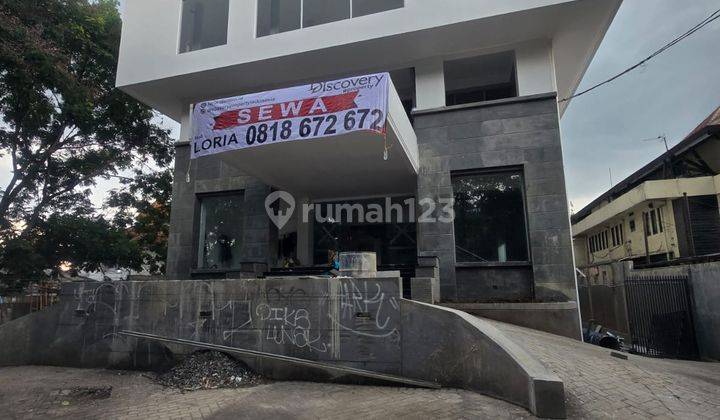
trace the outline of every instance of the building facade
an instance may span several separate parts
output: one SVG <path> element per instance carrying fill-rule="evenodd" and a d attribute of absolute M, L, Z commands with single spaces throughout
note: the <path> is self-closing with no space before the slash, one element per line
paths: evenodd
<path fill-rule="evenodd" d="M 715 111 L 684 139 L 665 153 L 624 180 L 573 216 L 573 230 L 576 264 L 580 267 L 599 265 L 617 261 L 632 261 L 638 266 L 686 258 L 720 255 L 720 108 Z"/>
<path fill-rule="evenodd" d="M 442 3 L 431 0 L 170 0 L 156 1 L 128 0 L 125 5 L 117 87 L 181 123 L 181 137 L 177 145 L 167 272 L 169 279 L 233 278 L 284 267 L 289 260 L 299 267 L 327 266 L 329 252 L 341 246 L 342 250 L 376 252 L 381 267 L 403 269 L 416 265 L 419 259 L 436 259 L 442 301 L 576 301 L 571 235 L 563 170 L 559 119 L 569 102 L 559 102 L 574 92 L 622 1 L 618 0 L 457 0 Z M 209 100 L 378 72 L 388 72 L 391 80 L 386 140 L 365 133 L 317 140 L 299 144 L 282 143 L 191 159 L 192 105 Z M 350 203 L 365 206 L 382 201 L 451 202 L 455 217 L 452 223 L 419 223 L 391 218 L 380 224 L 304 222 L 297 214 L 279 230 L 268 217 L 265 199 L 274 191 L 289 191 L 299 204 Z M 439 214 L 443 207 L 436 207 L 427 214 Z"/>

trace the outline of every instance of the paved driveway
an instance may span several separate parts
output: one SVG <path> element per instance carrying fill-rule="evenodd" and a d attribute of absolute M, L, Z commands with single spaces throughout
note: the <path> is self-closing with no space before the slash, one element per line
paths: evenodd
<path fill-rule="evenodd" d="M 628 355 L 628 361 L 610 356 L 610 351 L 570 339 L 502 323 L 492 322 L 514 341 L 522 346 L 560 376 L 565 384 L 568 416 L 572 418 L 619 418 L 623 419 L 672 418 L 684 419 L 699 418 L 720 418 L 720 363 L 709 363 L 654 359 L 640 356 Z"/>
<path fill-rule="evenodd" d="M 289 382 L 274 382 L 247 389 L 198 391 L 185 394 L 158 386 L 142 373 L 50 367 L 25 366 L 0 369 L 0 418 L 131 418 L 154 419 L 187 418 L 223 419 L 252 418 L 256 419 L 315 418 L 411 419 L 434 418 L 527 418 L 531 415 L 522 408 L 468 391 L 449 389 L 434 390 Z M 609 351 L 564 338 L 504 324 L 496 323 L 499 328 L 534 354 L 565 381 L 568 409 L 571 418 L 720 418 L 720 364 L 656 360 L 631 355 L 627 361 L 611 357 Z M 112 386 L 111 397 L 71 392 L 77 386 L 92 388 Z"/>

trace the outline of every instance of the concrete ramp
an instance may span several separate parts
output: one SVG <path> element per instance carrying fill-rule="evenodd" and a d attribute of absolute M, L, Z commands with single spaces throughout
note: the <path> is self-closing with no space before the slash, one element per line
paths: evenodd
<path fill-rule="evenodd" d="M 290 277 L 265 279 L 96 283 L 72 283 L 64 285 L 60 304 L 0 326 L 0 365 L 40 364 L 85 367 L 148 368 L 171 365 L 179 357 L 194 350 L 190 346 L 122 336 L 120 332 L 125 330 L 243 349 L 378 374 L 473 390 L 523 406 L 538 416 L 560 418 L 565 416 L 563 383 L 527 353 L 490 324 L 463 312 L 401 299 L 400 278 L 355 278 Z M 249 355 L 239 357 L 259 372 L 274 379 L 315 380 L 349 380 L 335 375 L 324 375 L 322 369 Z"/>
<path fill-rule="evenodd" d="M 561 379 L 546 369 L 541 363 L 488 322 L 461 311 L 407 300 L 402 300 L 403 348 L 403 375 L 435 381 L 445 386 L 472 390 L 523 406 L 539 417 L 556 418 L 565 418 L 565 400 L 564 385 Z"/>

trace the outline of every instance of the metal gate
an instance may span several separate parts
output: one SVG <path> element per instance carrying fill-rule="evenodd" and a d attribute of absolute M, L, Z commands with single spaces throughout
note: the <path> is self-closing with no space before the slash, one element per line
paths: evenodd
<path fill-rule="evenodd" d="M 699 356 L 695 334 L 692 313 L 692 292 L 690 288 L 688 275 L 631 275 L 625 282 L 629 326 L 631 338 L 631 351 L 645 356 L 694 360 Z"/>

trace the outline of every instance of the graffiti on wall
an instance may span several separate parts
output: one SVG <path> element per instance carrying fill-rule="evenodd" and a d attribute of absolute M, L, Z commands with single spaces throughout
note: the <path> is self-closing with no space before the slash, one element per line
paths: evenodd
<path fill-rule="evenodd" d="M 260 321 L 267 322 L 266 328 L 267 332 L 265 338 L 277 344 L 290 344 L 298 348 L 302 349 L 306 348 L 318 352 L 323 353 L 327 352 L 328 346 L 323 342 L 320 332 L 313 328 L 310 318 L 310 314 L 307 309 L 293 309 L 286 307 L 274 307 L 264 303 L 257 306 L 256 313 Z"/>
<path fill-rule="evenodd" d="M 400 333 L 398 329 L 400 308 L 396 290 L 387 292 L 389 282 L 343 278 L 319 279 L 317 284 L 309 283 L 310 290 L 288 283 L 288 287 L 276 287 L 265 289 L 250 281 L 203 281 L 82 283 L 73 288 L 72 296 L 76 318 L 91 319 L 105 329 L 102 338 L 112 338 L 114 344 L 119 330 L 132 330 L 173 337 L 188 338 L 262 350 L 264 341 L 276 352 L 278 346 L 286 346 L 302 352 L 322 354 L 336 361 L 341 358 L 341 343 L 346 342 L 358 351 L 357 341 L 387 340 L 391 343 L 399 343 Z"/>

